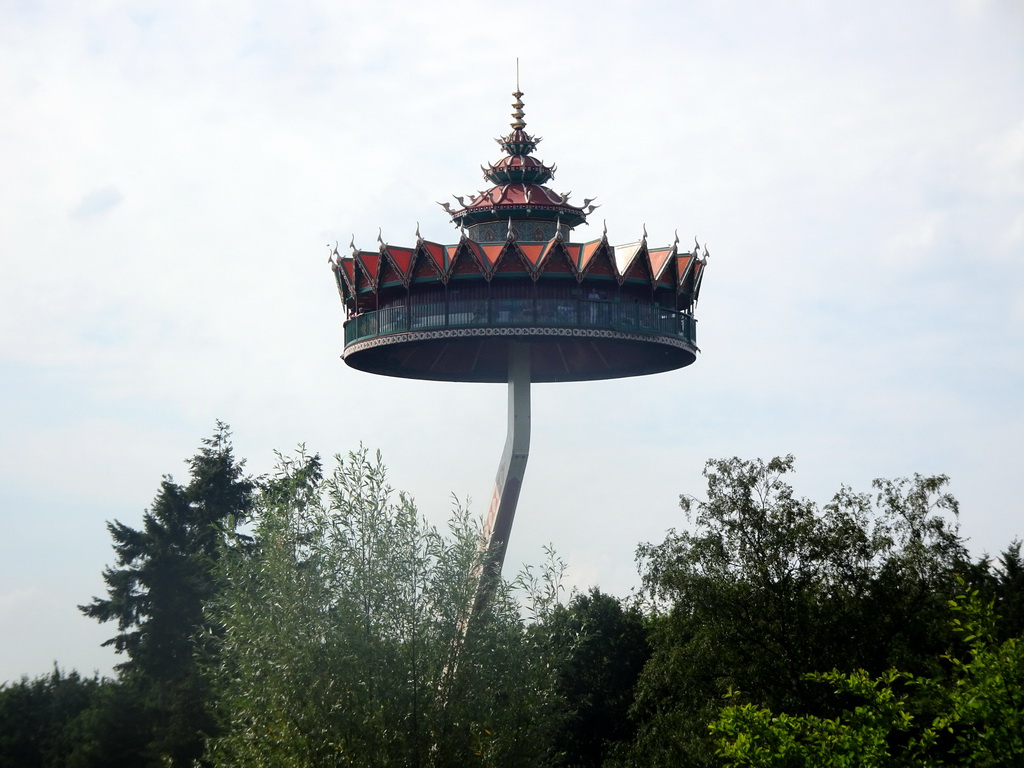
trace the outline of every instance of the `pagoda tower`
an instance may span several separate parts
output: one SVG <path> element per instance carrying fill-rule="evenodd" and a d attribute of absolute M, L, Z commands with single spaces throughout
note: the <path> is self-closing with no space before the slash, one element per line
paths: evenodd
<path fill-rule="evenodd" d="M 575 206 L 569 193 L 560 193 L 547 186 L 557 170 L 533 156 L 541 139 L 527 132 L 521 91 L 516 87 L 510 134 L 496 140 L 506 155 L 481 167 L 488 187 L 472 195 L 453 195 L 456 205 L 440 203 L 461 235 L 455 244 L 435 243 L 420 237 L 418 225 L 412 246 L 391 245 L 379 235 L 376 249 L 363 250 L 350 243 L 351 255 L 331 254 L 330 262 L 345 311 L 343 359 L 349 366 L 370 373 L 418 379 L 466 382 L 508 382 L 509 430 L 484 528 L 491 554 L 486 570 L 493 576 L 500 572 L 529 452 L 530 383 L 596 380 L 659 373 L 689 366 L 697 357 L 695 310 L 708 252 L 679 250 L 679 240 L 664 246 L 648 245 L 646 227 L 638 241 L 611 246 L 605 227 L 600 238 L 585 242 L 571 242 L 572 234 L 597 208 L 592 197 Z M 486 600 L 488 579 L 482 577 L 477 608 Z"/>

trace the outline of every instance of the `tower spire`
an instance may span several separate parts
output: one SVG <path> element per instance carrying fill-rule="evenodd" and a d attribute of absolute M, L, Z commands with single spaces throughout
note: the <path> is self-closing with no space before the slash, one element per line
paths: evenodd
<path fill-rule="evenodd" d="M 527 126 L 523 119 L 525 114 L 523 110 L 524 104 L 521 97 L 524 95 L 520 90 L 519 77 L 519 61 L 517 57 L 516 62 L 516 90 L 513 94 L 516 99 L 512 106 L 515 108 L 512 114 L 514 121 L 510 124 L 514 131 L 521 131 Z"/>
<path fill-rule="evenodd" d="M 513 93 L 515 100 L 512 104 L 513 110 L 512 114 L 513 120 L 510 124 L 512 130 L 509 135 L 496 140 L 509 155 L 528 155 L 534 151 L 537 145 L 542 139 L 539 137 L 535 138 L 526 132 L 525 113 L 523 109 L 524 105 L 522 99 L 523 93 L 520 88 L 519 73 L 519 62 L 517 57 L 516 64 L 516 89 Z"/>

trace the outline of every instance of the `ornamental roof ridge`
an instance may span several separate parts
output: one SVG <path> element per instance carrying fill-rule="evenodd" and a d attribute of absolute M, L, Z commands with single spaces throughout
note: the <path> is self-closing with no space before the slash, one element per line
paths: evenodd
<path fill-rule="evenodd" d="M 499 161 L 479 166 L 485 178 L 492 186 L 473 195 L 453 195 L 458 207 L 445 202 L 438 202 L 450 217 L 456 227 L 469 229 L 472 238 L 477 236 L 477 227 L 502 221 L 510 217 L 517 221 L 556 222 L 570 230 L 586 222 L 589 215 L 598 206 L 590 204 L 596 198 L 586 198 L 582 207 L 568 203 L 571 193 L 559 193 L 545 185 L 554 177 L 556 164 L 549 165 L 531 154 L 541 139 L 527 132 L 523 98 L 517 71 L 516 89 L 513 93 L 511 133 L 496 140 L 506 153 Z"/>
<path fill-rule="evenodd" d="M 379 239 L 377 250 L 365 250 L 355 246 L 353 237 L 349 247 L 353 250 L 351 256 L 342 255 L 337 246 L 326 246 L 331 248 L 328 261 L 332 268 L 343 262 L 357 259 L 361 256 L 386 256 L 389 250 L 413 251 L 422 246 L 458 247 L 467 242 L 476 243 L 466 233 L 461 233 L 458 241 L 454 243 L 443 243 L 423 238 L 418 231 L 419 227 L 418 222 L 412 245 L 399 245 L 392 243 L 386 243 Z M 559 230 L 549 239 L 534 241 L 528 241 L 549 244 L 560 240 L 564 245 L 594 248 L 602 245 L 612 248 L 650 248 L 645 238 L 614 244 L 608 238 L 606 231 L 596 238 L 584 241 L 568 241 Z M 702 262 L 706 260 L 708 255 L 706 246 L 698 246 L 692 251 L 678 251 L 678 239 L 673 243 L 655 246 L 654 250 L 665 251 L 674 256 L 684 256 Z M 513 233 L 512 240 L 517 240 L 512 229 L 506 229 L 506 239 L 497 242 L 505 243 L 509 238 L 508 233 Z M 515 220 L 509 216 L 508 224 L 514 224 Z"/>

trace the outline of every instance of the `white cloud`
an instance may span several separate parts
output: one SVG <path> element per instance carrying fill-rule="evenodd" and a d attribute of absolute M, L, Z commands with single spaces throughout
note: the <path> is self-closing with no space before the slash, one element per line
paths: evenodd
<path fill-rule="evenodd" d="M 70 212 L 71 218 L 89 218 L 105 214 L 121 203 L 124 197 L 121 192 L 115 185 L 109 185 L 91 191 L 80 200 Z"/>
<path fill-rule="evenodd" d="M 540 545 L 552 541 L 575 565 L 571 583 L 622 593 L 634 582 L 633 548 L 680 523 L 677 494 L 702 491 L 701 468 L 707 456 L 798 454 L 798 490 L 823 500 L 845 481 L 864 488 L 873 476 L 946 471 L 971 512 L 963 526 L 992 550 L 1015 534 L 1003 517 L 1022 418 L 1018 401 L 1024 370 L 1007 351 L 1019 348 L 1024 327 L 1021 299 L 1024 189 L 1020 11 L 1002 2 L 843 5 L 778 2 L 754 9 L 742 3 L 528 3 L 519 21 L 498 6 L 479 6 L 471 16 L 445 14 L 430 4 L 388 1 L 382 5 L 238 3 L 177 3 L 34 4 L 0 10 L 0 246 L 4 270 L 0 280 L 1 478 L 18 492 L 19 518 L 96 531 L 74 573 L 98 573 L 110 553 L 102 521 L 139 514 L 165 471 L 178 473 L 218 417 L 235 426 L 239 454 L 266 472 L 273 450 L 303 441 L 326 454 L 365 443 L 383 449 L 396 487 L 410 489 L 433 519 L 445 518 L 449 492 L 487 499 L 505 429 L 503 388 L 387 380 L 349 370 L 340 362 L 342 312 L 325 262 L 329 242 L 411 242 L 418 221 L 425 237 L 446 241 L 455 236 L 435 202 L 480 186 L 478 164 L 498 157 L 492 138 L 507 130 L 516 56 L 520 57 L 529 128 L 546 137 L 537 154 L 560 167 L 553 186 L 604 205 L 580 239 L 595 238 L 605 217 L 613 241 L 635 240 L 646 223 L 652 242 L 707 240 L 712 254 L 699 313 L 702 356 L 693 368 L 669 376 L 535 389 L 533 451 L 508 562 L 538 561 Z M 18 591 L 39 571 L 29 546 L 17 556 Z M 0 670 L 0 677 L 47 671 L 28 660 Z M 71 640 L 46 652 L 67 663 Z M 94 640 L 69 626 L 61 636 Z"/>

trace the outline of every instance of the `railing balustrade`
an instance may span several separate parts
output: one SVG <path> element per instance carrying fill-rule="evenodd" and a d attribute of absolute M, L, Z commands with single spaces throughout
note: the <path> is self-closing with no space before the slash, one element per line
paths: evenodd
<path fill-rule="evenodd" d="M 534 326 L 577 328 L 604 328 L 618 331 L 647 333 L 684 339 L 696 343 L 696 319 L 689 314 L 637 302 L 598 301 L 585 299 L 519 298 L 481 298 L 395 305 L 351 317 L 345 324 L 345 345 L 368 338 L 420 330 L 440 330 L 452 328 Z"/>

